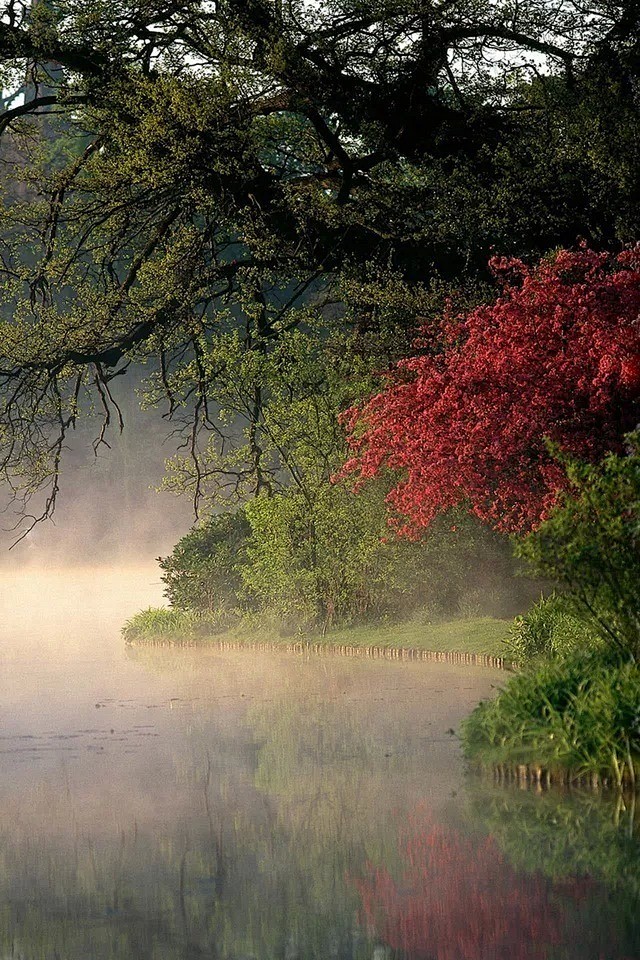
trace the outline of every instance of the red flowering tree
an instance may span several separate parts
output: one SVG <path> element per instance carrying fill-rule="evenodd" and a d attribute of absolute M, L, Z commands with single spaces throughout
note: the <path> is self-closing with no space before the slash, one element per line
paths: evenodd
<path fill-rule="evenodd" d="M 620 451 L 624 436 L 639 420 L 640 372 L 640 247 L 615 256 L 584 249 L 574 252 L 565 251 L 531 269 L 517 260 L 493 260 L 492 265 L 504 288 L 495 304 L 479 307 L 464 317 L 443 321 L 443 348 L 440 353 L 404 359 L 390 374 L 387 389 L 345 415 L 353 454 L 343 470 L 364 481 L 389 468 L 402 476 L 387 498 L 399 516 L 394 522 L 404 532 L 412 533 L 428 525 L 438 513 L 465 502 L 473 513 L 501 530 L 523 532 L 536 525 L 546 514 L 566 480 L 563 469 L 549 451 L 548 439 L 570 454 L 594 461 L 608 451 Z"/>

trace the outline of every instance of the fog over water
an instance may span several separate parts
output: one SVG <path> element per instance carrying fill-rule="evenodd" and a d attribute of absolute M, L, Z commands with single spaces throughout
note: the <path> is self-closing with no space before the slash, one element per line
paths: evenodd
<path fill-rule="evenodd" d="M 121 385 L 116 396 L 124 417 L 124 431 L 112 424 L 105 436 L 107 443 L 93 448 L 101 427 L 99 417 L 88 417 L 80 421 L 77 429 L 69 433 L 63 454 L 60 482 L 53 517 L 37 524 L 25 538 L 9 551 L 28 523 L 20 523 L 20 507 L 9 504 L 8 488 L 0 489 L 0 567 L 27 565 L 38 568 L 56 566 L 95 565 L 103 567 L 122 562 L 135 565 L 150 563 L 158 556 L 168 554 L 176 542 L 194 523 L 193 506 L 188 495 L 176 496 L 160 489 L 165 473 L 165 461 L 175 454 L 178 440 L 167 437 L 173 427 L 164 420 L 160 409 L 140 410 L 133 392 L 135 381 Z M 27 509 L 35 516 L 41 515 L 49 489 L 45 488 L 42 494 L 33 498 Z"/>
<path fill-rule="evenodd" d="M 112 459 L 96 463 L 75 453 L 55 516 L 0 560 L 0 955 L 18 960 L 326 960 L 628 960 L 640 956 L 639 884 L 618 894 L 587 868 L 591 852 L 581 847 L 583 837 L 598 836 L 626 863 L 638 861 L 637 841 L 618 811 L 576 807 L 577 799 L 536 798 L 477 784 L 465 776 L 458 739 L 452 733 L 477 702 L 506 680 L 502 672 L 437 664 L 314 657 L 252 651 L 126 649 L 119 630 L 138 609 L 165 603 L 156 555 L 167 553 L 192 522 L 189 504 L 149 489 L 161 477 L 161 461 L 131 469 L 126 449 L 114 447 Z M 557 823 L 579 823 L 562 850 L 570 871 L 558 880 L 521 868 L 531 849 L 554 850 Z"/>
<path fill-rule="evenodd" d="M 0 945 L 14 957 L 191 956 L 226 937 L 227 956 L 235 956 L 241 942 L 265 943 L 285 921 L 292 888 L 307 899 L 317 884 L 342 883 L 352 858 L 363 859 L 366 836 L 375 846 L 382 821 L 387 832 L 398 811 L 426 802 L 439 810 L 461 779 L 458 750 L 447 730 L 491 685 L 491 673 L 401 669 L 401 664 L 379 664 L 246 653 L 125 651 L 118 631 L 122 621 L 136 609 L 161 600 L 161 586 L 155 567 L 79 568 L 3 571 L 1 582 L 2 633 L 0 651 L 0 803 L 2 808 L 0 886 L 7 908 Z M 355 919 L 354 904 L 344 915 L 344 898 L 329 885 L 318 908 L 321 914 L 337 910 L 335 935 L 346 936 Z M 318 915 L 297 904 L 303 915 L 286 935 L 318 926 Z M 424 778 L 424 755 L 430 756 L 431 776 Z"/>
<path fill-rule="evenodd" d="M 594 880 L 573 873 L 560 883 L 512 866 L 494 837 L 533 849 L 526 837 L 547 801 L 474 786 L 464 775 L 458 741 L 449 730 L 505 676 L 490 670 L 413 662 L 384 662 L 249 651 L 125 649 L 118 631 L 123 620 L 140 607 L 162 601 L 158 568 L 152 564 L 3 569 L 0 578 L 0 956 L 29 960 L 245 958 L 456 960 L 630 960 L 638 955 L 637 910 Z M 562 816 L 553 807 L 548 821 L 556 824 Z"/>

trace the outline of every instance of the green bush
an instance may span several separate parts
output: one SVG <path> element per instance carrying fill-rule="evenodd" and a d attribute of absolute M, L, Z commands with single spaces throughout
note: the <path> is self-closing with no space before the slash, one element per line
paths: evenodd
<path fill-rule="evenodd" d="M 581 614 L 607 642 L 622 652 L 640 658 L 640 433 L 628 438 L 628 455 L 610 455 L 598 466 L 568 461 L 567 468 L 572 487 L 544 523 L 522 542 L 518 549 L 519 555 L 528 561 L 536 574 L 562 583 Z"/>
<path fill-rule="evenodd" d="M 553 593 L 550 597 L 542 598 L 523 615 L 516 617 L 506 641 L 512 661 L 521 665 L 537 659 L 562 657 L 573 654 L 579 649 L 598 645 L 599 636 L 592 622 L 577 613 L 575 607 L 567 597 Z"/>
<path fill-rule="evenodd" d="M 160 560 L 166 595 L 172 606 L 179 610 L 229 614 L 237 607 L 247 603 L 246 598 L 240 596 L 243 582 L 241 571 L 245 556 L 247 538 L 251 529 L 244 512 L 241 508 L 238 512 L 216 515 L 197 525 L 176 544 L 170 556 Z"/>
<path fill-rule="evenodd" d="M 634 663 L 601 650 L 600 651 L 548 662 L 529 668 L 513 678 L 495 699 L 481 703 L 463 724 L 462 730 L 465 753 L 469 760 L 485 765 L 502 764 L 538 766 L 550 770 L 567 770 L 576 775 L 599 774 L 619 783 L 625 776 L 631 780 L 640 775 L 640 671 Z"/>

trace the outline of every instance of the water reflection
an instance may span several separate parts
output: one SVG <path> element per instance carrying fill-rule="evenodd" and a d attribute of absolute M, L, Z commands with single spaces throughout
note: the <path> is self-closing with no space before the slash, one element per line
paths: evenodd
<path fill-rule="evenodd" d="M 539 796 L 470 784 L 464 778 L 457 743 L 448 732 L 498 678 L 486 671 L 425 664 L 303 659 L 288 655 L 137 651 L 125 657 L 117 632 L 124 597 L 140 592 L 128 575 L 126 588 L 115 576 L 110 591 L 91 591 L 87 578 L 48 585 L 46 620 L 34 603 L 31 620 L 25 607 L 4 637 L 0 681 L 0 956 L 26 960 L 187 960 L 191 958 L 312 960 L 401 960 L 631 960 L 640 956 L 639 927 L 640 860 L 632 807 L 584 798 Z"/>
<path fill-rule="evenodd" d="M 463 827 L 437 822 L 427 810 L 419 809 L 399 828 L 397 865 L 368 863 L 364 875 L 354 881 L 362 900 L 363 914 L 370 933 L 375 933 L 396 955 L 414 960 L 517 960 L 631 958 L 640 956 L 639 844 L 606 804 L 571 797 L 529 798 L 491 794 L 483 789 L 472 795 L 471 817 Z"/>
<path fill-rule="evenodd" d="M 551 884 L 537 875 L 528 876 L 515 870 L 501 857 L 499 848 L 491 836 L 482 840 L 468 838 L 462 832 L 435 822 L 427 812 L 414 814 L 402 830 L 398 847 L 399 871 L 394 875 L 386 865 L 369 866 L 365 879 L 356 882 L 362 901 L 364 915 L 370 928 L 399 953 L 410 958 L 436 957 L 440 960 L 479 960 L 484 957 L 499 960 L 540 960 L 563 942 L 566 924 L 565 911 Z"/>

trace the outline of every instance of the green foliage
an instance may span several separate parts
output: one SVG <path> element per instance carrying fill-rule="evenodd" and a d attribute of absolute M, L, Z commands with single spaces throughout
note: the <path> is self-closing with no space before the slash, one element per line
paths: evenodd
<path fill-rule="evenodd" d="M 400 321 L 417 302 L 396 279 L 386 275 L 387 295 L 394 298 L 392 307 L 379 304 L 368 331 L 352 330 L 353 318 L 342 321 L 325 316 L 318 302 L 325 294 L 318 288 L 306 303 L 288 308 L 286 328 L 265 342 L 248 347 L 243 334 L 235 328 L 238 322 L 233 310 L 218 310 L 216 339 L 206 344 L 205 377 L 216 371 L 215 402 L 216 429 L 210 430 L 195 459 L 190 451 L 171 460 L 165 486 L 178 493 L 199 491 L 210 502 L 228 505 L 259 493 L 271 494 L 293 484 L 310 500 L 319 485 L 327 482 L 346 456 L 340 412 L 356 398 L 370 392 L 380 381 L 379 371 L 406 346 L 407 332 Z M 192 369 L 169 375 L 167 382 L 175 400 L 191 391 L 198 366 L 194 363 Z M 167 385 L 159 372 L 151 377 L 147 398 L 148 403 L 159 402 Z M 444 290 L 423 295 L 423 309 L 444 308 Z"/>
<path fill-rule="evenodd" d="M 621 783 L 624 777 L 634 780 L 640 773 L 640 672 L 636 666 L 600 652 L 546 663 L 530 668 L 513 678 L 494 700 L 481 703 L 462 726 L 466 758 L 481 764 L 529 764 L 555 771 L 565 769 L 576 775 L 592 773 L 608 777 L 615 783 Z"/>
<path fill-rule="evenodd" d="M 349 623 L 356 619 L 364 621 L 389 615 L 397 616 L 400 610 L 414 607 L 428 573 L 425 567 L 425 552 L 421 545 L 398 542 L 388 532 L 381 490 L 355 496 L 347 489 L 325 483 L 317 486 L 310 502 L 301 492 L 292 491 L 270 499 L 260 498 L 247 505 L 247 516 L 252 527 L 252 536 L 247 549 L 248 563 L 243 572 L 246 587 L 262 608 L 268 609 L 285 624 L 330 626 L 334 623 Z"/>
<path fill-rule="evenodd" d="M 257 496 L 234 514 L 216 515 L 193 529 L 161 563 L 169 601 L 179 610 L 214 613 L 230 623 L 239 620 L 281 633 L 337 629 L 352 624 L 413 619 L 417 626 L 452 617 L 509 616 L 523 583 L 515 579 L 507 541 L 484 529 L 469 517 L 453 515 L 441 518 L 421 541 L 401 540 L 388 528 L 384 484 L 381 480 L 356 494 L 344 484 L 333 484 L 323 477 L 325 460 L 317 452 L 322 436 L 313 435 L 311 420 L 305 437 L 303 420 L 294 422 L 297 470 L 293 473 L 298 483 L 272 496 Z M 289 429 L 284 409 L 281 430 Z M 294 405 L 294 412 L 304 413 L 304 408 Z"/>
<path fill-rule="evenodd" d="M 522 542 L 517 551 L 539 575 L 561 582 L 568 592 L 542 601 L 515 623 L 508 643 L 521 663 L 532 661 L 493 701 L 481 704 L 464 724 L 465 751 L 469 759 L 484 764 L 519 764 L 609 777 L 613 783 L 634 782 L 640 773 L 640 671 L 635 660 L 640 653 L 640 452 L 637 435 L 633 435 L 626 455 L 610 455 L 598 466 L 566 461 L 572 489 L 539 527 Z"/>
<path fill-rule="evenodd" d="M 470 588 L 508 580 L 513 571 L 503 544 L 469 520 L 450 516 L 434 527 L 424 539 L 415 542 L 397 538 L 387 526 L 384 483 L 374 484 L 356 494 L 344 486 L 319 482 L 310 497 L 295 488 L 271 498 L 260 497 L 246 505 L 246 515 L 251 527 L 242 574 L 246 594 L 252 597 L 261 616 L 267 613 L 286 630 L 318 628 L 325 630 L 351 624 L 404 619 L 412 615 L 425 622 L 456 614 Z M 496 596 L 489 590 L 489 596 L 472 611 L 473 615 L 502 614 L 491 605 Z"/>
<path fill-rule="evenodd" d="M 535 659 L 564 657 L 573 653 L 579 649 L 594 644 L 598 639 L 593 623 L 578 614 L 568 597 L 556 594 L 552 594 L 534 604 L 526 613 L 515 618 L 507 640 L 508 647 L 513 660 L 521 665 Z"/>
<path fill-rule="evenodd" d="M 597 466 L 568 461 L 567 467 L 573 488 L 538 529 L 529 535 L 518 548 L 519 555 L 527 560 L 536 574 L 553 579 L 565 585 L 576 608 L 588 622 L 591 630 L 595 629 L 611 644 L 637 658 L 640 654 L 640 436 L 636 434 L 628 438 L 629 450 L 627 455 L 610 455 Z"/>
<path fill-rule="evenodd" d="M 305 512 L 306 502 L 300 493 L 293 492 L 272 498 L 258 498 L 247 505 L 247 516 L 251 525 L 252 535 L 247 552 L 248 563 L 243 571 L 244 587 L 254 597 L 259 608 L 280 622 L 285 633 L 307 627 L 315 621 L 319 602 L 317 581 L 312 567 L 315 542 L 312 520 Z"/>
<path fill-rule="evenodd" d="M 181 611 L 214 612 L 231 611 L 239 602 L 239 594 L 242 584 L 240 569 L 245 554 L 246 542 L 250 527 L 243 510 L 214 516 L 196 526 L 176 544 L 170 556 L 160 560 L 160 566 L 164 572 L 162 578 L 166 586 L 165 593 L 172 606 Z"/>

